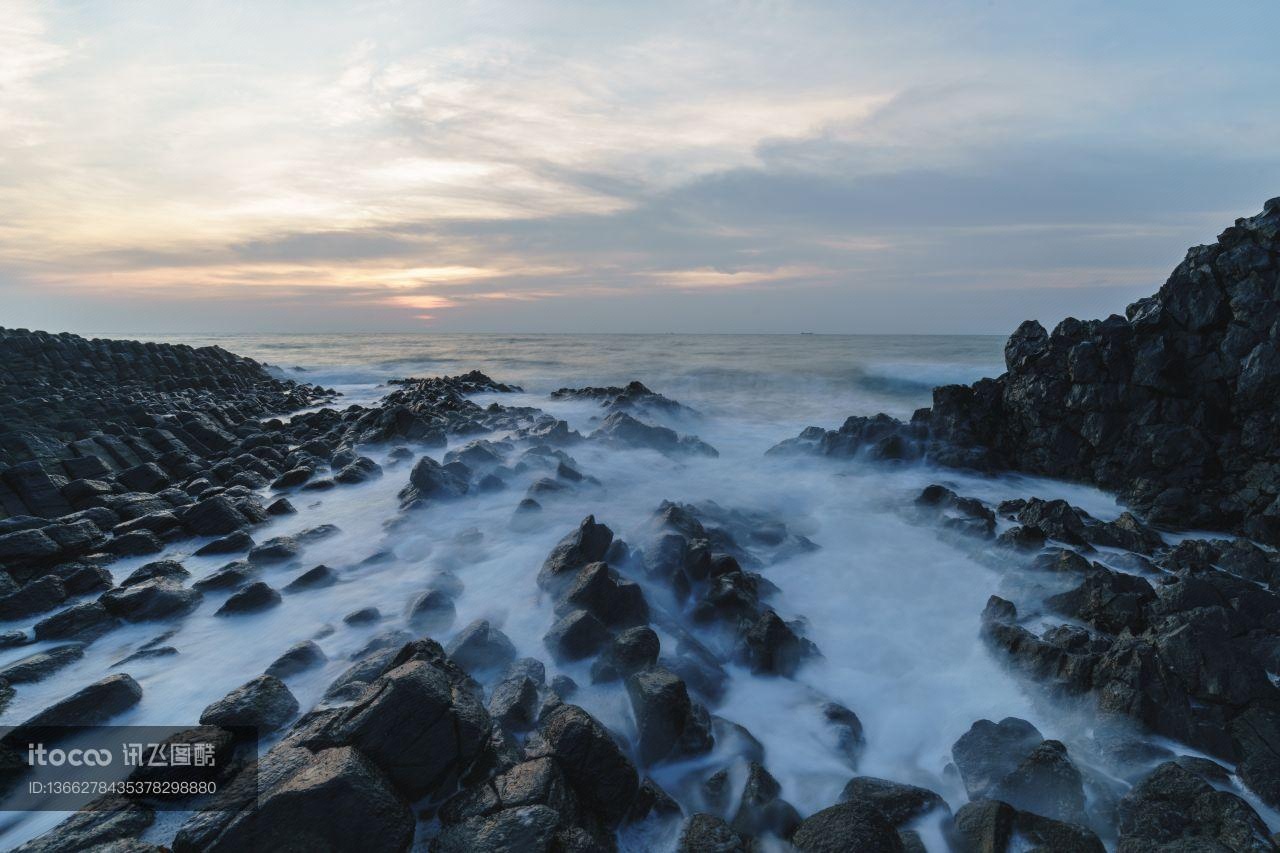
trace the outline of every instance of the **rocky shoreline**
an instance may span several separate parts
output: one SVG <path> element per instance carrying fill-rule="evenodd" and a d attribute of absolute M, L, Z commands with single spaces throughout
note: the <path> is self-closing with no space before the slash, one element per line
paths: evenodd
<path fill-rule="evenodd" d="M 19 848 L 26 851 L 475 850 L 587 851 L 662 846 L 688 851 L 919 851 L 934 837 L 954 851 L 1276 851 L 1261 810 L 1280 808 L 1280 555 L 1247 539 L 1173 537 L 1172 527 L 1231 528 L 1267 545 L 1279 540 L 1275 340 L 1280 333 L 1280 200 L 1258 217 L 1239 221 L 1212 247 L 1193 249 L 1159 294 L 1104 322 L 1022 325 L 1010 340 L 1004 377 L 935 390 L 934 405 L 905 424 L 888 417 L 852 418 L 837 430 L 810 429 L 770 451 L 984 469 L 1013 468 L 1092 482 L 1120 492 L 1134 511 L 1105 522 L 1061 500 L 982 501 L 940 481 L 898 510 L 926 536 L 939 536 L 998 572 L 1002 582 L 973 629 L 1030 688 L 1082 707 L 1098 724 L 1071 747 L 1023 719 L 978 720 L 951 746 L 949 770 L 969 800 L 954 810 L 934 789 L 858 774 L 867 739 L 858 712 L 811 688 L 832 752 L 851 777 L 837 800 L 805 816 L 787 798 L 756 735 L 720 714 L 732 668 L 766 679 L 792 679 L 825 651 L 808 638 L 804 621 L 782 618 L 769 568 L 820 546 L 777 517 L 674 495 L 624 541 L 610 526 L 606 501 L 528 570 L 552 612 L 539 657 L 522 657 L 500 626 L 483 619 L 456 627 L 466 571 L 440 570 L 393 615 L 362 606 L 325 630 L 385 623 L 311 708 L 299 702 L 288 682 L 327 663 L 320 635 L 299 637 L 280 657 L 187 723 L 214 737 L 225 760 L 220 789 L 179 824 L 157 822 L 159 804 L 144 797 L 102 801 Z M 510 494 L 512 529 L 533 525 L 558 495 L 597 495 L 602 482 L 575 457 L 578 448 L 643 449 L 701 465 L 719 453 L 687 430 L 700 415 L 643 385 L 559 389 L 551 398 L 599 403 L 599 416 L 586 434 L 538 408 L 494 403 L 521 390 L 481 374 L 392 380 L 378 405 L 341 407 L 333 391 L 278 378 L 268 367 L 223 351 L 0 329 L 0 620 L 0 647 L 42 646 L 0 670 L 0 711 L 27 685 L 50 678 L 124 626 L 155 624 L 156 635 L 102 676 L 31 716 L 0 745 L 11 754 L 24 726 L 106 722 L 140 703 L 144 687 L 127 672 L 141 660 L 180 654 L 170 641 L 182 622 L 207 609 L 229 625 L 293 596 L 347 582 L 359 567 L 306 566 L 308 549 L 338 533 L 333 523 L 272 537 L 258 531 L 311 496 L 394 477 L 400 492 L 389 534 L 412 527 L 424 507 L 463 506 L 479 495 Z M 635 720 L 633 738 L 609 729 L 574 698 L 608 690 Z M 165 553 L 180 542 L 227 564 L 199 576 Z M 236 736 L 247 725 L 267 744 L 260 756 Z M 589 686 L 547 668 L 581 664 Z M 394 559 L 375 549 L 365 565 Z"/>
<path fill-rule="evenodd" d="M 1238 220 L 1211 245 L 1193 247 L 1159 292 L 1127 307 L 1125 314 L 1094 321 L 1064 320 L 1049 334 L 1036 320 L 1022 323 L 1005 344 L 1006 374 L 968 386 L 950 385 L 934 389 L 932 408 L 918 411 L 908 424 L 884 416 L 851 418 L 837 430 L 811 429 L 779 449 L 808 449 L 825 455 L 899 459 L 926 457 L 941 465 L 988 470 L 1017 470 L 1088 482 L 1114 492 L 1153 523 L 1185 529 L 1230 530 L 1268 544 L 1280 544 L 1280 336 L 1280 199 L 1271 199 L 1258 216 Z"/>

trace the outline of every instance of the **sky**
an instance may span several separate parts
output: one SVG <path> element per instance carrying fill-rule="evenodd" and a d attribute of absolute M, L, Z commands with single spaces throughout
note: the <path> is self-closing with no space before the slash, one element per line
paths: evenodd
<path fill-rule="evenodd" d="M 1024 318 L 1102 317 L 1157 289 L 1186 252 L 1280 193 L 1280 5 L 1271 0 L 1230 2 L 861 2 L 576 2 L 457 0 L 446 2 L 135 2 L 0 0 L 0 325 L 84 332 L 276 332 L 347 331 L 1007 333 Z"/>

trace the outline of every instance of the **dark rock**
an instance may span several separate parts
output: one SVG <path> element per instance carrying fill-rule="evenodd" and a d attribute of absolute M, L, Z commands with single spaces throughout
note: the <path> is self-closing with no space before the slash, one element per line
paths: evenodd
<path fill-rule="evenodd" d="M 772 610 L 767 609 L 742 633 L 737 652 L 755 674 L 767 673 L 788 676 L 793 675 L 805 658 L 814 654 L 815 650 L 810 642 L 801 638 Z"/>
<path fill-rule="evenodd" d="M 465 670 L 474 673 L 493 668 L 504 666 L 514 660 L 516 653 L 515 647 L 505 635 L 486 620 L 476 620 L 461 630 L 445 649 L 451 659 Z"/>
<path fill-rule="evenodd" d="M 279 536 L 268 540 L 250 550 L 247 561 L 255 565 L 262 565 L 285 562 L 295 559 L 301 551 L 301 545 L 297 538 L 288 536 Z"/>
<path fill-rule="evenodd" d="M 834 731 L 837 751 L 846 759 L 850 766 L 856 768 L 865 747 L 865 737 L 861 722 L 854 712 L 840 704 L 832 702 L 823 703 L 821 712 L 828 725 Z"/>
<path fill-rule="evenodd" d="M 35 727 L 96 725 L 104 722 L 133 706 L 142 698 L 142 689 L 132 677 L 126 674 L 117 674 L 106 677 L 59 701 L 41 711 L 9 734 L 7 740 L 12 743 L 20 742 L 23 730 Z"/>
<path fill-rule="evenodd" d="M 875 808 L 859 803 L 841 803 L 822 810 L 804 820 L 792 836 L 791 843 L 802 853 L 843 853 L 855 850 L 867 853 L 902 853 L 903 846 L 896 831 Z"/>
<path fill-rule="evenodd" d="M 437 633 L 449 630 L 456 618 L 456 607 L 451 596 L 439 589 L 433 589 L 420 594 L 410 603 L 407 612 L 409 623 L 415 630 L 427 633 Z"/>
<path fill-rule="evenodd" d="M 147 563 L 137 569 L 120 582 L 120 587 L 129 587 L 150 580 L 160 578 L 170 579 L 180 583 L 190 577 L 190 573 L 178 562 L 170 560 L 161 560 Z"/>
<path fill-rule="evenodd" d="M 236 531 L 207 543 L 195 552 L 197 556 L 218 555 L 252 550 L 256 544 L 253 539 L 246 531 Z"/>
<path fill-rule="evenodd" d="M 1010 804 L 1020 811 L 1029 812 L 1063 822 L 1082 824 L 1085 820 L 1085 798 L 1081 774 L 1068 758 L 1065 746 L 1058 741 L 1046 740 L 1036 746 L 1016 768 L 989 789 L 990 797 Z"/>
<path fill-rule="evenodd" d="M 634 766 L 603 727 L 580 707 L 566 704 L 561 706 L 544 718 L 539 729 L 539 736 L 548 754 L 556 760 L 580 799 L 609 827 L 616 826 L 627 814 L 639 788 L 639 779 Z"/>
<path fill-rule="evenodd" d="M 266 507 L 266 512 L 272 516 L 279 516 L 295 514 L 296 510 L 286 498 L 280 497 Z"/>
<path fill-rule="evenodd" d="M 66 600 L 67 592 L 61 579 L 52 575 L 47 575 L 30 582 L 18 590 L 0 597 L 0 619 L 17 619 L 48 611 Z"/>
<path fill-rule="evenodd" d="M 1119 840 L 1116 853 L 1145 853 L 1158 850 L 1205 850 L 1274 851 L 1265 825 L 1251 807 L 1237 795 L 1215 789 L 1207 782 L 1172 762 L 1167 762 L 1127 793 L 1119 803 Z"/>
<path fill-rule="evenodd" d="M 423 456 L 418 459 L 411 473 L 409 485 L 400 492 L 401 504 L 406 507 L 414 506 L 429 500 L 449 500 L 464 496 L 468 490 L 468 483 L 466 477 L 459 477 L 455 471 L 448 469 L 429 457 Z"/>
<path fill-rule="evenodd" d="M 162 576 L 128 586 L 122 586 L 104 593 L 99 600 L 109 613 L 131 622 L 171 618 L 187 614 L 198 606 L 203 597 L 200 591 L 183 587 L 178 583 Z"/>
<path fill-rule="evenodd" d="M 321 564 L 310 569 L 295 578 L 283 587 L 283 592 L 296 592 L 332 586 L 338 579 L 336 573 L 327 566 Z"/>
<path fill-rule="evenodd" d="M 508 851 L 528 851 L 532 853 L 550 853 L 554 848 L 552 842 L 560 822 L 560 816 L 555 810 L 544 805 L 527 805 L 499 810 L 493 813 L 469 818 L 461 822 L 444 827 L 432 844 L 432 853 L 504 853 Z"/>
<path fill-rule="evenodd" d="M 731 824 L 734 830 L 749 838 L 768 836 L 785 839 L 790 837 L 802 821 L 794 807 L 780 797 L 781 789 L 779 784 L 760 763 L 752 761 L 748 765 L 746 781 L 738 807 Z"/>
<path fill-rule="evenodd" d="M 279 605 L 281 601 L 280 593 L 262 581 L 254 581 L 231 595 L 215 613 L 221 616 L 258 612 Z"/>
<path fill-rule="evenodd" d="M 751 841 L 738 833 L 720 818 L 707 813 L 695 813 L 687 819 L 681 830 L 677 848 L 680 853 L 749 853 L 752 849 Z"/>
<path fill-rule="evenodd" d="M 163 550 L 163 543 L 154 533 L 148 530 L 135 530 L 114 538 L 107 543 L 104 550 L 117 556 L 137 556 L 157 553 Z"/>
<path fill-rule="evenodd" d="M 544 637 L 544 643 L 558 661 L 568 662 L 581 659 L 596 654 L 609 639 L 608 630 L 598 618 L 584 610 L 573 610 L 555 622 Z"/>
<path fill-rule="evenodd" d="M 974 800 L 986 798 L 997 785 L 1018 768 L 1032 751 L 1045 741 L 1039 731 L 1031 724 L 1018 718 L 1009 717 L 995 723 L 989 720 L 979 720 L 953 744 L 952 755 L 970 799 Z"/>
<path fill-rule="evenodd" d="M 854 778 L 847 783 L 840 796 L 840 802 L 861 803 L 875 808 L 888 824 L 897 827 L 936 810 L 950 811 L 947 804 L 939 795 L 925 788 L 866 776 Z"/>
<path fill-rule="evenodd" d="M 660 642 L 656 632 L 645 626 L 626 629 L 613 638 L 593 664 L 591 672 L 593 682 L 607 682 L 624 678 L 656 663 L 660 652 Z"/>
<path fill-rule="evenodd" d="M 466 687 L 461 673 L 447 670 L 438 646 L 430 642 L 436 653 L 432 660 L 408 659 L 371 683 L 354 704 L 341 710 L 317 739 L 320 743 L 353 745 L 385 771 L 394 785 L 407 797 L 415 799 L 429 793 L 440 793 L 456 782 L 480 754 L 488 737 L 490 725 L 487 713 Z"/>
<path fill-rule="evenodd" d="M 289 648 L 266 669 L 266 674 L 279 679 L 283 679 L 321 665 L 329 659 L 315 642 L 309 640 L 297 643 Z"/>
<path fill-rule="evenodd" d="M 249 581 L 255 574 L 256 570 L 245 561 L 235 561 L 224 566 L 203 578 L 197 580 L 192 584 L 193 588 L 202 591 L 226 589 L 237 587 Z"/>
<path fill-rule="evenodd" d="M 36 640 L 72 639 L 84 642 L 90 642 L 117 627 L 120 623 L 100 602 L 95 601 L 75 605 L 45 618 L 33 626 Z"/>
<path fill-rule="evenodd" d="M 374 623 L 381 620 L 382 615 L 377 608 L 372 606 L 359 609 L 350 613 L 343 617 L 343 622 L 350 625 L 362 625 Z"/>
<path fill-rule="evenodd" d="M 718 452 L 712 447 L 694 436 L 682 436 L 669 428 L 647 424 L 624 412 L 615 411 L 604 419 L 596 430 L 590 435 L 590 439 L 612 446 L 628 448 L 649 448 L 668 455 L 695 455 L 711 457 L 718 457 Z"/>
<path fill-rule="evenodd" d="M 297 700 L 280 679 L 272 675 L 262 675 L 233 690 L 224 697 L 205 708 L 199 719 L 200 725 L 212 725 L 225 727 L 248 726 L 256 727 L 262 735 L 280 728 L 297 713 L 299 708 Z"/>
<path fill-rule="evenodd" d="M 1230 731 L 1240 758 L 1237 771 L 1244 783 L 1270 806 L 1280 809 L 1280 712 L 1259 706 L 1250 708 L 1232 721 Z"/>
<path fill-rule="evenodd" d="M 84 654 L 84 646 L 77 643 L 53 647 L 45 651 L 36 653 L 20 659 L 0 669 L 0 680 L 8 684 L 18 684 L 42 680 L 63 667 L 83 658 Z"/>
<path fill-rule="evenodd" d="M 561 614 L 577 609 L 587 610 L 607 625 L 625 627 L 642 624 L 648 621 L 649 609 L 641 589 L 636 583 L 621 579 L 613 569 L 603 562 L 589 564 L 580 570 L 561 594 L 555 610 Z"/>
<path fill-rule="evenodd" d="M 390 787 L 386 775 L 357 748 L 339 747 L 305 754 L 300 766 L 263 792 L 254 807 L 242 809 L 216 837 L 198 848 L 212 853 L 237 853 L 248 850 L 360 850 L 366 853 L 400 853 L 408 849 L 414 833 L 414 817 L 407 803 Z"/>
<path fill-rule="evenodd" d="M 576 530 L 565 537 L 553 548 L 539 571 L 538 584 L 545 590 L 559 585 L 589 564 L 602 562 L 613 540 L 613 533 L 606 525 L 596 523 L 594 516 L 587 516 Z"/>
<path fill-rule="evenodd" d="M 710 750 L 712 742 L 708 716 L 697 713 L 684 682 L 669 670 L 655 666 L 633 674 L 625 680 L 639 732 L 639 755 L 644 764 L 653 764 L 668 757 L 696 754 Z"/>

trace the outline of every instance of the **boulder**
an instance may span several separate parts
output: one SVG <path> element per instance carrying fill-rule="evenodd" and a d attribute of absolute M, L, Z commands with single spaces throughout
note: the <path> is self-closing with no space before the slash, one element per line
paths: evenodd
<path fill-rule="evenodd" d="M 267 675 L 283 679 L 323 664 L 329 659 L 315 642 L 308 640 L 294 644 L 265 669 Z"/>
<path fill-rule="evenodd" d="M 515 659 L 516 653 L 514 645 L 501 631 L 494 627 L 486 620 L 477 620 L 462 629 L 446 647 L 446 651 L 450 658 L 465 670 L 473 673 L 504 666 Z"/>
<path fill-rule="evenodd" d="M 179 583 L 162 576 L 127 586 L 122 586 L 104 593 L 99 600 L 109 613 L 131 622 L 135 622 L 171 618 L 187 614 L 198 606 L 203 597 L 199 590 L 183 588 Z"/>
<path fill-rule="evenodd" d="M 228 727 L 241 726 L 255 727 L 263 735 L 277 730 L 297 714 L 299 706 L 295 697 L 278 677 L 271 675 L 262 675 L 233 690 L 224 697 L 206 707 L 201 714 L 199 720 L 200 724 Z"/>
<path fill-rule="evenodd" d="M 402 853 L 409 848 L 414 832 L 414 818 L 410 807 L 389 783 L 385 774 L 355 747 L 337 747 L 310 754 L 295 771 L 262 793 L 255 807 L 244 809 L 214 838 L 199 848 L 210 853 L 238 853 L 249 850 L 360 850 L 369 853 Z"/>
<path fill-rule="evenodd" d="M 254 581 L 232 594 L 215 613 L 220 616 L 258 612 L 277 606 L 281 603 L 280 593 L 262 581 Z"/>

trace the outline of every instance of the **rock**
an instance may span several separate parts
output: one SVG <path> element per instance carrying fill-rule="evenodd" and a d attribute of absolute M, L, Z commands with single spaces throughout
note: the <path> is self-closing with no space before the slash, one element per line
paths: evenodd
<path fill-rule="evenodd" d="M 268 540 L 250 550 L 247 560 L 253 565 L 264 565 L 285 562 L 295 559 L 301 551 L 301 546 L 297 538 L 288 536 L 279 536 Z"/>
<path fill-rule="evenodd" d="M 11 731 L 6 740 L 11 743 L 21 742 L 23 730 L 42 727 L 95 725 L 103 723 L 135 705 L 142 697 L 142 689 L 132 677 L 125 673 L 108 676 L 57 702 L 41 711 L 17 728 Z"/>
<path fill-rule="evenodd" d="M 44 618 L 33 627 L 36 640 L 72 639 L 88 643 L 117 627 L 121 623 L 99 602 L 95 601 L 76 605 Z"/>
<path fill-rule="evenodd" d="M 109 613 L 131 622 L 171 618 L 187 614 L 198 606 L 203 597 L 200 591 L 183 587 L 178 583 L 162 576 L 128 586 L 122 586 L 104 593 L 99 600 Z"/>
<path fill-rule="evenodd" d="M 278 677 L 271 675 L 262 675 L 233 690 L 224 697 L 206 707 L 199 717 L 200 725 L 213 725 L 226 727 L 243 726 L 255 727 L 261 734 L 270 733 L 280 728 L 298 713 L 299 707 L 295 697 Z"/>
<path fill-rule="evenodd" d="M 592 667 L 592 680 L 597 683 L 618 680 L 653 665 L 657 662 L 660 651 L 660 642 L 656 632 L 645 626 L 626 629 L 611 640 Z"/>
<path fill-rule="evenodd" d="M 294 514 L 296 513 L 296 509 L 285 497 L 278 498 L 266 507 L 267 514 L 274 516 L 280 516 Z"/>
<path fill-rule="evenodd" d="M 1104 853 L 1105 848 L 1095 834 L 1083 826 L 1055 821 L 1038 815 L 1018 811 L 1005 803 L 993 800 L 975 800 L 962 807 L 955 815 L 956 833 L 966 849 L 975 853 L 1003 853 L 1008 850 L 1021 849 L 1020 844 L 1034 850 L 1057 851 L 1064 853 Z"/>
<path fill-rule="evenodd" d="M 681 829 L 678 844 L 678 853 L 750 853 L 752 845 L 749 839 L 742 836 L 721 819 L 713 815 L 704 813 L 695 813 L 688 818 Z"/>
<path fill-rule="evenodd" d="M 580 570 L 561 594 L 556 607 L 557 613 L 563 614 L 576 609 L 585 609 L 606 625 L 621 627 L 627 627 L 647 623 L 649 615 L 649 609 L 641 589 L 636 583 L 621 579 L 613 569 L 603 562 L 590 563 Z"/>
<path fill-rule="evenodd" d="M 338 471 L 334 478 L 336 482 L 344 484 L 357 484 L 381 477 L 383 472 L 381 466 L 369 457 L 361 456 Z"/>
<path fill-rule="evenodd" d="M 718 457 L 718 452 L 712 447 L 694 436 L 681 436 L 669 428 L 647 424 L 622 411 L 615 411 L 604 419 L 599 427 L 590 435 L 590 439 L 611 446 L 625 448 L 650 448 L 666 455 L 681 456 L 693 455 L 711 457 Z"/>
<path fill-rule="evenodd" d="M 314 469 L 308 466 L 298 466 L 283 473 L 271 483 L 271 489 L 279 491 L 297 487 L 308 481 L 314 475 Z"/>
<path fill-rule="evenodd" d="M 1072 618 L 1078 619 L 1106 633 L 1118 634 L 1125 629 L 1137 635 L 1146 628 L 1146 608 L 1156 597 L 1153 588 L 1145 579 L 1127 574 L 1108 571 L 1099 567 L 1090 570 L 1082 584 L 1071 591 L 1051 596 L 1045 602 L 1046 608 Z"/>
<path fill-rule="evenodd" d="M 394 786 L 413 801 L 429 793 L 441 793 L 457 781 L 480 755 L 491 728 L 487 714 L 463 683 L 461 673 L 450 673 L 440 656 L 432 660 L 411 659 L 391 669 L 369 685 L 354 704 L 341 710 L 316 739 L 319 743 L 354 746 L 385 771 Z M 439 655 L 439 647 L 431 644 Z"/>
<path fill-rule="evenodd" d="M 528 851 L 532 853 L 549 853 L 553 850 L 552 841 L 560 821 L 560 814 L 545 805 L 528 805 L 500 810 L 494 813 L 469 818 L 459 823 L 446 826 L 432 843 L 432 853 L 504 853 L 508 851 Z"/>
<path fill-rule="evenodd" d="M 1274 808 L 1280 808 L 1280 712 L 1262 707 L 1251 707 L 1232 721 L 1230 730 L 1237 752 L 1241 757 L 1236 769 L 1242 781 L 1265 802 Z"/>
<path fill-rule="evenodd" d="M 1008 803 L 1020 811 L 1029 812 L 1066 823 L 1085 823 L 1085 798 L 1081 774 L 1068 758 L 1065 746 L 1058 741 L 1045 740 L 1034 748 L 1018 766 L 990 789 L 991 798 Z"/>
<path fill-rule="evenodd" d="M 246 531 L 236 531 L 208 542 L 194 553 L 199 556 L 217 555 L 248 551 L 254 548 L 255 542 Z"/>
<path fill-rule="evenodd" d="M 446 648 L 447 653 L 454 662 L 469 672 L 474 673 L 493 668 L 504 666 L 516 658 L 516 650 L 510 640 L 499 630 L 491 626 L 487 620 L 476 620 L 461 630 Z"/>
<path fill-rule="evenodd" d="M 120 800 L 115 802 L 98 801 L 94 809 L 77 812 L 61 822 L 51 830 L 15 848 L 14 853 L 78 853 L 83 850 L 98 853 L 155 853 L 145 845 L 137 847 L 130 846 L 155 820 L 154 810 L 148 805 Z"/>
<path fill-rule="evenodd" d="M 160 578 L 170 579 L 180 583 L 190 577 L 190 573 L 178 562 L 170 560 L 161 560 L 147 563 L 135 570 L 120 583 L 120 587 L 129 587 L 150 580 Z"/>
<path fill-rule="evenodd" d="M 856 768 L 865 747 L 865 737 L 861 721 L 854 712 L 842 705 L 832 702 L 825 702 L 820 710 L 828 726 L 834 732 L 836 749 L 847 761 L 850 767 Z"/>
<path fill-rule="evenodd" d="M 554 710 L 542 720 L 538 733 L 545 754 L 555 759 L 581 801 L 597 815 L 607 827 L 614 827 L 626 816 L 639 788 L 639 778 L 634 766 L 603 727 L 582 709 L 574 705 L 564 704 Z"/>
<path fill-rule="evenodd" d="M 400 492 L 401 505 L 407 508 L 418 505 L 430 500 L 447 500 L 460 498 L 468 492 L 468 483 L 466 479 L 427 456 L 421 456 L 415 464 L 410 476 L 409 485 Z"/>
<path fill-rule="evenodd" d="M 336 573 L 328 567 L 322 564 L 308 570 L 295 578 L 283 587 L 283 592 L 296 592 L 332 586 L 338 579 Z"/>
<path fill-rule="evenodd" d="M 280 593 L 262 581 L 254 581 L 231 595 L 215 613 L 220 616 L 258 612 L 279 605 L 281 601 Z"/>
<path fill-rule="evenodd" d="M 123 557 L 144 555 L 157 553 L 163 550 L 163 543 L 154 533 L 148 530 L 135 530 L 111 539 L 104 548 L 108 553 Z"/>
<path fill-rule="evenodd" d="M 785 839 L 790 837 L 801 822 L 801 818 L 793 806 L 780 798 L 781 788 L 779 784 L 760 763 L 753 761 L 748 764 L 746 781 L 738 807 L 732 821 L 732 828 L 747 838 L 767 836 Z"/>
<path fill-rule="evenodd" d="M 410 626 L 415 630 L 426 633 L 439 633 L 448 630 L 456 619 L 456 608 L 452 598 L 442 590 L 434 589 L 420 594 L 412 600 L 406 612 Z"/>
<path fill-rule="evenodd" d="M 321 665 L 329 659 L 315 642 L 308 640 L 294 644 L 266 668 L 266 675 L 273 676 L 280 680 Z"/>
<path fill-rule="evenodd" d="M 507 731 L 519 731 L 529 728 L 535 721 L 537 712 L 538 684 L 526 674 L 513 674 L 506 677 L 494 687 L 488 705 L 489 715 Z"/>
<path fill-rule="evenodd" d="M 113 585 L 113 578 L 111 572 L 103 566 L 73 563 L 55 567 L 51 572 L 62 578 L 65 589 L 69 596 L 83 595 L 87 593 L 104 591 Z"/>
<path fill-rule="evenodd" d="M 584 610 L 572 610 L 553 624 L 544 637 L 544 642 L 557 661 L 568 662 L 581 659 L 596 654 L 609 639 L 608 630 L 598 618 Z"/>
<path fill-rule="evenodd" d="M 0 535 L 0 564 L 18 566 L 46 562 L 58 556 L 61 550 L 57 543 L 41 530 L 26 529 Z"/>
<path fill-rule="evenodd" d="M 356 610 L 343 617 L 343 623 L 350 625 L 363 625 L 375 623 L 381 620 L 382 616 L 378 608 L 370 606 Z"/>
<path fill-rule="evenodd" d="M 613 533 L 606 525 L 596 523 L 593 515 L 584 519 L 576 530 L 565 537 L 553 548 L 539 571 L 538 583 L 541 588 L 548 589 L 561 584 L 575 573 L 589 564 L 602 562 L 613 541 Z"/>
<path fill-rule="evenodd" d="M 219 495 L 198 502 L 186 508 L 178 516 L 185 528 L 194 535 L 207 536 L 225 536 L 249 525 L 249 520 L 227 497 Z"/>
<path fill-rule="evenodd" d="M 671 756 L 695 755 L 710 750 L 712 743 L 709 718 L 704 711 L 698 713 L 689 697 L 686 685 L 678 676 L 666 669 L 654 666 L 628 676 L 626 684 L 639 732 L 639 752 L 642 763 L 652 764 Z"/>
<path fill-rule="evenodd" d="M 937 793 L 921 787 L 894 782 L 879 778 L 862 776 L 854 778 L 847 783 L 840 796 L 840 802 L 862 803 L 877 810 L 887 823 L 896 828 L 936 810 L 950 811 L 947 804 Z"/>
<path fill-rule="evenodd" d="M 77 643 L 53 647 L 45 651 L 36 653 L 20 659 L 0 669 L 0 681 L 9 684 L 18 684 L 42 680 L 63 667 L 83 658 L 84 654 L 84 646 Z"/>
<path fill-rule="evenodd" d="M 815 650 L 811 643 L 801 638 L 772 610 L 766 609 L 759 617 L 741 636 L 738 646 L 738 655 L 751 669 L 753 673 L 792 676 L 806 657 L 812 655 Z"/>
<path fill-rule="evenodd" d="M 211 842 L 199 847 L 209 853 L 236 853 L 248 850 L 360 850 L 366 853 L 400 853 L 408 849 L 414 833 L 414 817 L 407 803 L 392 789 L 385 774 L 355 747 L 337 747 L 310 754 L 296 771 L 287 775 L 279 784 L 263 792 L 255 808 L 244 808 Z"/>
<path fill-rule="evenodd" d="M 0 597 L 0 619 L 7 620 L 23 618 L 50 610 L 62 603 L 68 596 L 62 579 L 52 575 L 47 575 L 32 581 L 16 591 Z"/>
<path fill-rule="evenodd" d="M 202 591 L 226 589 L 237 587 L 247 582 L 254 577 L 256 570 L 245 561 L 235 561 L 224 566 L 203 578 L 197 580 L 192 584 L 193 588 Z"/>
<path fill-rule="evenodd" d="M 1244 800 L 1229 792 L 1216 790 L 1207 782 L 1172 762 L 1165 762 L 1121 799 L 1118 810 L 1119 834 L 1117 853 L 1145 853 L 1156 850 L 1199 850 L 1274 851 L 1267 828 L 1255 812 Z"/>
<path fill-rule="evenodd" d="M 1004 779 L 1016 770 L 1026 757 L 1045 740 L 1032 724 L 1018 718 L 1008 717 L 997 723 L 984 719 L 976 722 L 953 744 L 952 755 L 970 799 L 975 800 L 985 798 Z"/>
<path fill-rule="evenodd" d="M 855 850 L 867 853 L 902 853 L 903 845 L 896 831 L 873 807 L 859 803 L 840 803 L 817 812 L 802 822 L 791 838 L 791 842 L 800 853 L 842 853 Z"/>

